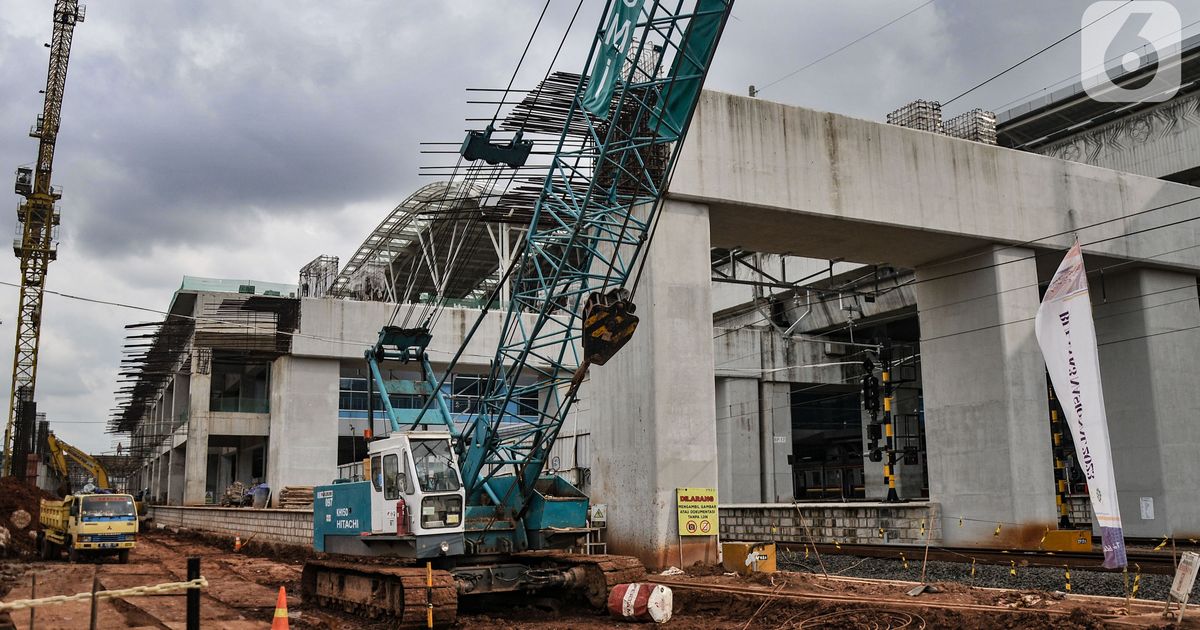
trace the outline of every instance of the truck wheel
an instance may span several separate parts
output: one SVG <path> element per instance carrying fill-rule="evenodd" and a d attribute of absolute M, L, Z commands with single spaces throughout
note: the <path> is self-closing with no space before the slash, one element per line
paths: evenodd
<path fill-rule="evenodd" d="M 123 549 L 118 551 L 118 562 L 121 564 L 128 564 L 130 555 L 130 549 Z"/>
<path fill-rule="evenodd" d="M 38 543 L 37 547 L 39 552 L 39 557 L 44 561 L 51 560 L 51 542 L 45 538 L 43 534 L 39 532 L 38 537 Z"/>

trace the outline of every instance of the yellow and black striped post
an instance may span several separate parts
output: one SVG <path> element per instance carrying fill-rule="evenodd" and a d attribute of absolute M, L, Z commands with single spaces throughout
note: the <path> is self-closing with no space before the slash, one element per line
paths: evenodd
<path fill-rule="evenodd" d="M 1052 387 L 1048 387 L 1048 392 L 1050 408 L 1050 419 L 1054 465 L 1055 492 L 1056 506 L 1059 516 L 1059 526 L 1063 528 L 1070 528 L 1069 509 L 1070 511 L 1069 498 L 1070 489 L 1069 480 L 1069 472 L 1066 466 L 1067 444 L 1063 434 L 1064 428 L 1061 421 L 1062 413 Z"/>
<path fill-rule="evenodd" d="M 881 376 L 883 387 L 883 418 L 886 460 L 883 469 L 883 476 L 888 488 L 886 501 L 891 502 L 898 501 L 896 486 L 895 465 L 897 460 L 895 448 L 893 414 L 892 410 L 893 404 L 893 389 L 891 381 L 890 361 L 885 359 Z"/>

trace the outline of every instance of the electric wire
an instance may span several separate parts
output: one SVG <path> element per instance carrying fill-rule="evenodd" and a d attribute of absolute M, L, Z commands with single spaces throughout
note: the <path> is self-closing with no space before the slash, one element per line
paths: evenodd
<path fill-rule="evenodd" d="M 978 252 L 962 255 L 925 265 L 926 269 L 952 264 L 1011 249 L 1025 248 L 1038 242 L 1066 235 L 1125 220 L 1199 200 L 1200 196 L 1196 196 L 1148 208 L 1122 216 L 1099 221 L 1052 234 L 1014 244 L 1002 246 Z M 989 269 L 1001 265 L 1030 259 L 1026 257 L 956 272 L 941 276 L 911 281 L 901 286 L 892 287 L 878 294 L 883 294 L 906 286 Z M 1134 235 L 1162 227 L 1168 227 L 1200 218 L 1200 216 L 1158 226 L 1154 226 L 1132 233 L 1128 233 L 1084 244 L 1089 245 Z M 1182 248 L 1146 258 L 1151 259 L 1189 249 L 1193 246 Z M 813 291 L 838 292 L 838 288 L 820 288 Z M 1131 264 L 1137 260 L 1132 260 L 1109 267 Z M 830 300 L 820 300 L 815 304 L 827 304 Z M 849 286 L 853 281 L 842 284 L 842 287 Z M 751 307 L 748 311 L 757 307 Z"/>
<path fill-rule="evenodd" d="M 1147 209 L 1121 217 L 1105 220 L 1013 245 L 1005 246 L 930 264 L 929 267 L 938 267 L 1005 250 L 1017 248 L 1044 240 L 1096 227 L 1117 221 L 1177 206 L 1184 203 L 1200 200 L 1200 195 Z M 966 274 L 979 272 L 1009 264 L 1056 254 L 1062 250 L 1054 249 L 1046 252 L 1036 253 L 1031 255 L 931 277 L 913 279 L 878 292 L 877 295 L 884 295 L 893 291 L 907 287 Z M 1200 219 L 1199 215 L 1084 243 L 1080 246 L 1087 246 L 1142 234 L 1154 230 L 1177 225 Z M 1193 245 L 1139 259 L 1132 259 L 1097 269 L 1089 270 L 1089 274 L 1148 260 L 1197 247 Z M 772 316 L 766 316 L 752 322 L 728 329 L 714 335 L 714 340 L 745 328 L 769 321 Z M 832 303 L 835 298 L 819 299 L 811 304 L 820 305 Z M 1006 291 L 1001 291 L 975 297 L 970 299 L 980 299 L 997 295 Z M 824 288 L 815 290 L 833 293 L 839 292 L 837 288 Z"/>
<path fill-rule="evenodd" d="M 956 101 L 1026 63 L 1080 33 L 1085 29 L 1129 5 L 1134 0 L 1126 0 L 1124 3 L 1090 22 L 1081 26 L 1071 33 L 1063 37 L 985 80 L 952 98 L 942 103 L 943 107 Z"/>
<path fill-rule="evenodd" d="M 816 65 L 874 35 L 935 2 L 937 0 L 928 0 L 923 3 L 867 33 L 777 79 L 768 83 L 761 88 L 755 87 L 755 95 Z"/>
<path fill-rule="evenodd" d="M 1003 111 L 1015 104 L 1027 102 L 1030 98 L 1042 93 L 1055 89 L 1082 77 L 1086 73 L 1101 68 L 1106 67 L 1111 63 L 1119 60 L 1130 53 L 1134 53 L 1141 49 L 1145 48 L 1145 43 L 1125 52 L 1107 59 L 1103 62 L 1044 87 L 1017 98 L 1011 100 L 991 110 L 998 112 Z M 1153 45 L 1168 39 L 1182 38 L 1182 33 L 1200 23 L 1200 19 L 1192 22 L 1169 34 L 1152 41 Z"/>

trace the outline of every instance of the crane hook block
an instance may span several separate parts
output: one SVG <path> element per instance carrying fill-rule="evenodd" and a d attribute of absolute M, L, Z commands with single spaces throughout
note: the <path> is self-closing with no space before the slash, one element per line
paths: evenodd
<path fill-rule="evenodd" d="M 525 164 L 533 146 L 533 142 L 521 139 L 523 135 L 521 131 L 517 131 L 512 140 L 506 143 L 492 143 L 491 138 L 494 131 L 493 125 L 489 124 L 484 131 L 469 131 L 460 150 L 460 154 L 468 161 L 482 160 L 492 165 L 503 163 L 512 168 L 519 168 Z"/>
<path fill-rule="evenodd" d="M 630 300 L 630 293 L 621 287 L 608 293 L 591 293 L 586 300 L 583 311 L 583 329 L 582 342 L 585 359 L 594 365 L 604 365 L 632 336 L 640 319 L 633 314 L 636 307 Z"/>

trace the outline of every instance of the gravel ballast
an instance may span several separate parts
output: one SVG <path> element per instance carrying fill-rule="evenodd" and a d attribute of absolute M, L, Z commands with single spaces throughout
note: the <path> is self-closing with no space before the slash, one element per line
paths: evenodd
<path fill-rule="evenodd" d="M 1066 582 L 1063 568 L 1022 566 L 1018 562 L 1015 576 L 1010 573 L 1011 566 L 979 563 L 975 563 L 975 575 L 971 577 L 971 562 L 930 561 L 927 566 L 926 582 L 956 582 L 971 586 L 1020 590 L 1064 591 Z M 908 558 L 907 569 L 901 559 L 865 558 L 840 554 L 822 554 L 825 571 L 832 575 L 860 578 L 919 581 L 921 576 L 921 558 Z M 1125 597 L 1125 576 L 1121 573 L 1096 571 L 1072 567 L 1071 572 L 1071 594 Z M 1165 575 L 1141 574 L 1139 581 L 1137 599 L 1165 600 L 1173 578 Z M 793 553 L 781 550 L 779 561 L 779 569 L 820 574 L 822 571 L 814 553 L 805 561 L 803 552 Z M 1135 572 L 1131 566 L 1128 578 L 1131 589 L 1135 580 Z"/>

